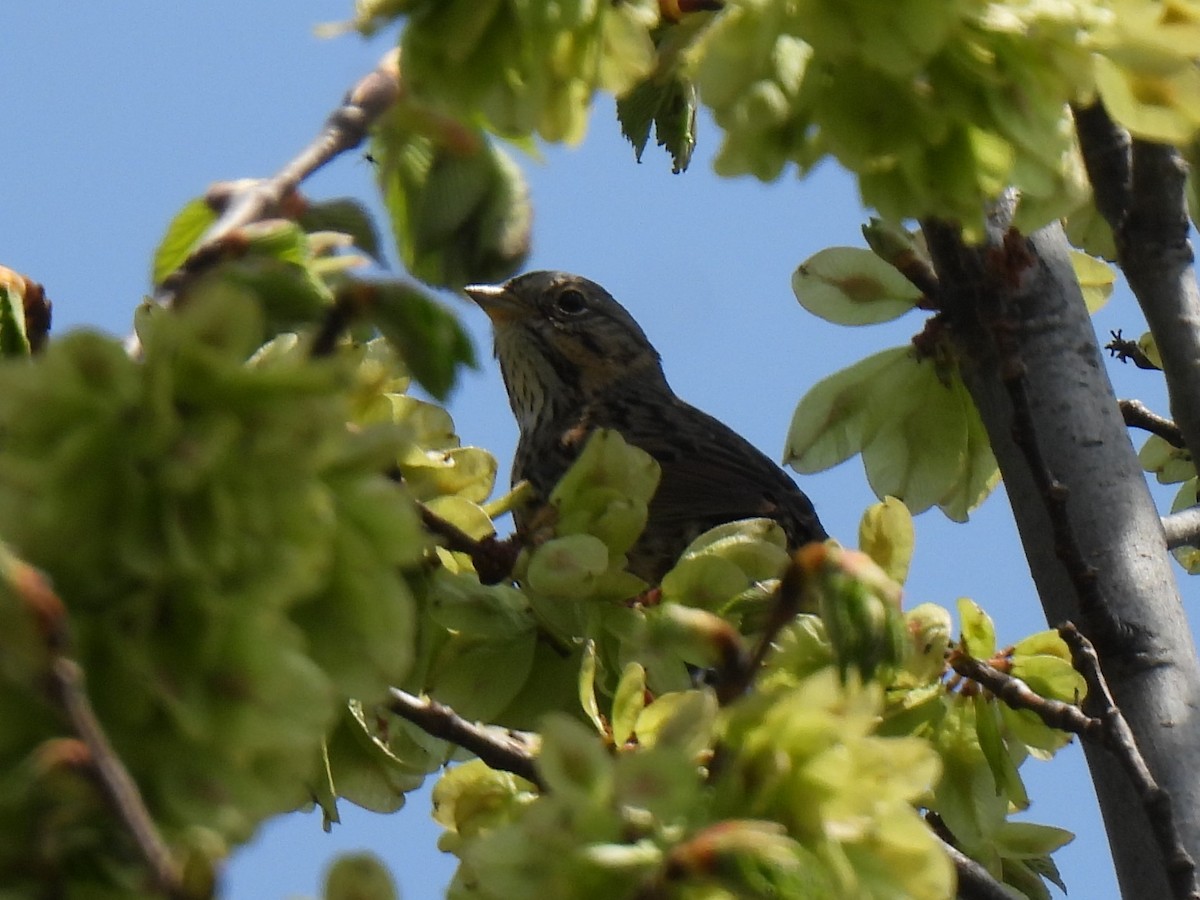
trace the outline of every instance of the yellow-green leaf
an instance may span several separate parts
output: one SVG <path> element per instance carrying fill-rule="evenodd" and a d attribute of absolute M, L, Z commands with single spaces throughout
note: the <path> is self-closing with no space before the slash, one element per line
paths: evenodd
<path fill-rule="evenodd" d="M 822 250 L 801 264 L 792 276 L 792 286 L 797 299 L 806 310 L 828 321 L 845 325 L 861 325 L 889 321 L 908 311 L 921 299 L 922 293 L 894 267 L 869 250 L 849 247 L 836 247 Z"/>
<path fill-rule="evenodd" d="M 897 583 L 903 584 L 907 577 L 915 543 L 915 531 L 910 513 L 904 503 L 894 497 L 889 496 L 865 510 L 859 525 L 859 548 L 866 553 Z"/>
<path fill-rule="evenodd" d="M 1072 250 L 1070 256 L 1073 267 L 1089 312 L 1094 314 L 1105 305 L 1113 290 L 1115 275 L 1114 269 L 1105 262 L 1079 250 Z"/>

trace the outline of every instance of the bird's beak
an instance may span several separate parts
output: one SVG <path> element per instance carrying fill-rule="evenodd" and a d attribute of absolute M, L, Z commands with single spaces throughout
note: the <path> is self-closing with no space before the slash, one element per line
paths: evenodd
<path fill-rule="evenodd" d="M 514 321 L 527 315 L 527 310 L 504 286 L 492 285 L 470 285 L 463 288 L 463 292 L 480 306 L 495 325 Z"/>

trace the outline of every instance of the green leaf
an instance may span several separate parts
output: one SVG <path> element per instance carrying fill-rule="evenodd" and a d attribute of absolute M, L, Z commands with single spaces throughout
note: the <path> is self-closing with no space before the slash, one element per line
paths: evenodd
<path fill-rule="evenodd" d="M 459 125 L 454 144 L 445 136 L 426 136 L 410 115 L 401 109 L 384 118 L 376 130 L 372 151 L 379 161 L 377 172 L 400 258 L 413 276 L 430 285 L 458 288 L 467 284 L 501 282 L 520 269 L 529 251 L 532 210 L 523 173 L 511 158 L 478 130 Z"/>
<path fill-rule="evenodd" d="M 480 760 L 472 759 L 447 770 L 438 781 L 432 792 L 433 818 L 441 825 L 464 836 L 479 834 L 509 821 L 536 797 L 534 786 L 518 776 L 492 769 Z"/>
<path fill-rule="evenodd" d="M 423 503 L 429 510 L 458 528 L 471 537 L 480 540 L 495 533 L 495 526 L 482 508 L 477 504 L 461 496 L 443 495 L 431 498 Z"/>
<path fill-rule="evenodd" d="M 1157 72 L 1124 65 L 1104 55 L 1097 55 L 1095 62 L 1096 86 L 1107 110 L 1113 119 L 1138 138 L 1161 143 L 1183 145 L 1191 140 L 1200 126 L 1200 73 L 1191 65 Z"/>
<path fill-rule="evenodd" d="M 696 759 L 712 743 L 717 722 L 718 708 L 715 697 L 711 691 L 692 690 L 664 693 L 642 709 L 638 716 L 635 731 L 640 743 L 648 747 L 663 746 L 677 748 L 689 759 Z"/>
<path fill-rule="evenodd" d="M 299 225 L 307 232 L 331 231 L 349 235 L 353 240 L 354 245 L 366 253 L 379 264 L 383 263 L 378 232 L 372 217 L 364 205 L 350 198 L 338 198 L 309 204 L 297 220 Z"/>
<path fill-rule="evenodd" d="M 902 500 L 915 513 L 922 512 L 948 494 L 961 479 L 966 452 L 967 431 L 962 395 L 939 379 L 932 363 L 898 369 L 896 382 L 877 390 L 879 428 L 874 437 L 863 449 L 863 462 L 870 485 L 878 497 L 894 496 Z M 882 412 L 890 406 L 890 415 Z"/>
<path fill-rule="evenodd" d="M 605 734 L 610 731 L 601 714 L 597 700 L 595 679 L 597 667 L 597 657 L 594 642 L 589 641 L 585 646 L 579 672 L 579 697 L 580 705 L 600 734 Z"/>
<path fill-rule="evenodd" d="M 533 632 L 524 632 L 503 640 L 462 636 L 453 636 L 439 653 L 428 681 L 428 690 L 431 695 L 470 720 L 493 721 L 512 701 L 522 689 L 532 668 L 536 636 Z"/>
<path fill-rule="evenodd" d="M 447 630 L 473 636 L 503 639 L 533 630 L 535 623 L 529 603 L 523 593 L 508 585 L 481 585 L 475 575 L 468 573 L 452 573 L 444 568 L 439 568 L 432 574 L 427 599 L 427 609 L 431 620 Z"/>
<path fill-rule="evenodd" d="M 349 701 L 327 741 L 327 770 L 337 795 L 365 809 L 381 813 L 394 812 L 404 805 L 407 792 L 414 790 L 423 783 L 426 771 L 435 770 L 445 759 L 423 755 L 409 759 L 397 755 L 389 745 L 367 725 L 368 716 L 359 702 Z M 326 812 L 327 821 L 337 821 Z"/>
<path fill-rule="evenodd" d="M 1189 449 L 1177 448 L 1158 435 L 1150 435 L 1139 452 L 1139 461 L 1144 469 L 1155 474 L 1157 481 L 1161 484 L 1181 483 L 1196 477 L 1196 468 Z"/>
<path fill-rule="evenodd" d="M 905 623 L 909 641 L 904 663 L 906 671 L 913 677 L 917 684 L 926 684 L 940 678 L 946 668 L 945 653 L 951 641 L 952 623 L 949 611 L 937 604 L 923 603 L 906 612 Z"/>
<path fill-rule="evenodd" d="M 868 508 L 860 520 L 858 536 L 859 548 L 873 559 L 887 575 L 899 584 L 903 584 L 907 577 L 915 543 L 915 532 L 911 515 L 903 502 L 893 497 L 885 497 L 883 501 Z"/>
<path fill-rule="evenodd" d="M 974 696 L 975 724 L 980 747 L 996 785 L 996 791 L 1018 810 L 1026 809 L 1029 803 L 1028 795 L 1001 733 L 1001 711 L 998 707 L 999 701 L 989 698 L 981 692 Z"/>
<path fill-rule="evenodd" d="M 1093 198 L 1089 199 L 1077 209 L 1071 212 L 1064 222 L 1064 229 L 1071 244 L 1093 257 L 1112 262 L 1117 261 L 1117 253 L 1111 228 L 1096 208 Z"/>
<path fill-rule="evenodd" d="M 537 548 L 530 557 L 524 580 L 530 590 L 547 597 L 570 598 L 587 598 L 594 581 L 609 568 L 609 550 L 601 540 L 589 534 L 573 534 L 548 540 Z"/>
<path fill-rule="evenodd" d="M 1047 856 L 1074 840 L 1074 834 L 1061 828 L 1029 822 L 1016 822 L 1010 821 L 1003 824 L 996 837 L 1002 853 L 1007 857 L 1022 859 L 1031 859 Z"/>
<path fill-rule="evenodd" d="M 687 170 L 695 144 L 696 91 L 690 79 L 677 72 L 665 77 L 652 75 L 639 83 L 617 100 L 617 113 L 623 135 L 633 144 L 637 161 L 641 161 L 653 125 L 658 146 L 664 147 L 672 159 L 672 171 L 677 174 Z"/>
<path fill-rule="evenodd" d="M 882 351 L 818 383 L 801 401 L 794 413 L 785 450 L 785 462 L 803 473 L 823 470 L 860 451 L 870 484 L 878 497 L 897 496 L 915 515 L 937 502 L 951 518 L 964 520 L 971 509 L 984 499 L 998 481 L 998 471 L 980 419 L 957 370 L 946 371 L 932 360 L 916 358 L 907 347 Z"/>
<path fill-rule="evenodd" d="M 1138 349 L 1142 352 L 1148 362 L 1154 367 L 1160 370 L 1163 368 L 1161 356 L 1158 349 L 1156 340 L 1152 332 L 1146 332 L 1140 336 L 1137 342 Z"/>
<path fill-rule="evenodd" d="M 580 803 L 585 808 L 609 793 L 612 787 L 613 770 L 612 761 L 597 735 L 578 722 L 561 714 L 555 714 L 547 717 L 542 730 L 543 744 L 537 760 L 537 767 L 551 793 L 561 793 L 568 803 Z"/>
<path fill-rule="evenodd" d="M 476 366 L 474 350 L 469 337 L 455 315 L 419 288 L 403 282 L 378 282 L 369 285 L 372 301 L 370 306 L 373 321 L 397 351 L 418 382 L 435 397 L 443 400 L 454 386 L 460 366 Z"/>
<path fill-rule="evenodd" d="M 872 388 L 875 382 L 893 378 L 893 372 L 906 365 L 909 347 L 898 347 L 882 351 L 822 380 L 803 397 L 793 416 L 785 445 L 784 463 L 804 474 L 811 474 L 832 467 L 861 451 L 867 440 L 873 437 L 877 427 L 872 418 Z"/>
<path fill-rule="evenodd" d="M 660 470 L 657 462 L 646 452 L 626 442 L 619 431 L 598 428 L 589 438 L 578 458 L 561 478 L 551 493 L 549 502 L 558 511 L 557 534 L 590 534 L 602 540 L 615 558 L 624 554 L 636 541 L 645 525 L 648 503 L 658 485 Z"/>
<path fill-rule="evenodd" d="M 803 307 L 811 313 L 836 324 L 849 325 L 872 324 L 891 320 L 908 311 L 922 298 L 922 293 L 895 268 L 870 250 L 848 247 L 839 247 L 822 250 L 801 264 L 792 276 L 793 291 Z"/>
<path fill-rule="evenodd" d="M 1013 650 L 1011 674 L 1025 682 L 1035 692 L 1041 696 L 1071 704 L 1081 703 L 1086 694 L 1086 681 L 1080 672 L 1074 669 L 1069 659 L 1063 659 L 1055 655 L 1019 653 Z"/>
<path fill-rule="evenodd" d="M 399 896 L 389 871 L 379 858 L 370 853 L 342 854 L 335 859 L 325 878 L 323 900 L 398 900 Z"/>
<path fill-rule="evenodd" d="M 406 485 L 417 500 L 454 495 L 475 504 L 482 504 L 492 495 L 497 468 L 496 458 L 489 451 L 476 447 L 455 447 L 439 452 L 432 450 L 408 455 L 401 464 Z"/>
<path fill-rule="evenodd" d="M 25 317 L 22 297 L 4 284 L 0 284 L 0 355 L 6 358 L 30 356 L 31 348 L 26 332 Z"/>
<path fill-rule="evenodd" d="M 976 604 L 968 598 L 960 598 L 957 605 L 961 638 L 965 652 L 976 659 L 986 661 L 992 657 L 996 650 L 994 626 L 990 617 Z"/>
<path fill-rule="evenodd" d="M 806 573 L 818 603 L 819 611 L 834 651 L 836 664 L 843 679 L 850 671 L 855 671 L 870 680 L 879 667 L 890 667 L 901 662 L 905 647 L 903 618 L 900 612 L 900 588 L 864 553 L 826 545 L 821 547 L 822 557 L 814 571 Z"/>
<path fill-rule="evenodd" d="M 977 408 L 961 378 L 961 373 L 955 372 L 950 378 L 950 387 L 960 395 L 967 431 L 965 454 L 962 473 L 949 492 L 938 500 L 939 507 L 947 517 L 956 522 L 967 522 L 970 513 L 986 499 L 999 483 L 1001 478 L 999 468 L 991 448 L 990 441 Z"/>
<path fill-rule="evenodd" d="M 1072 250 L 1070 256 L 1073 268 L 1089 312 L 1094 314 L 1106 304 L 1113 290 L 1115 277 L 1114 269 L 1103 261 L 1078 250 Z"/>
<path fill-rule="evenodd" d="M 621 95 L 650 72 L 654 64 L 655 50 L 650 32 L 658 20 L 658 4 L 645 0 L 617 3 L 510 4 L 491 0 L 447 0 L 423 5 L 422 14 L 411 17 L 401 40 L 405 82 L 416 96 L 427 98 L 467 121 L 484 121 L 492 131 L 512 138 L 538 134 L 546 140 L 576 142 L 582 138 L 593 93 L 598 89 Z"/>
<path fill-rule="evenodd" d="M 619 681 L 612 705 L 612 734 L 615 745 L 620 748 L 632 737 L 646 703 L 646 692 L 645 669 L 640 663 L 632 661 L 626 665 Z"/>
<path fill-rule="evenodd" d="M 217 214 L 205 201 L 202 196 L 188 202 L 175 216 L 168 225 L 167 230 L 154 253 L 151 275 L 151 283 L 157 286 L 184 262 L 199 239 L 217 221 Z"/>

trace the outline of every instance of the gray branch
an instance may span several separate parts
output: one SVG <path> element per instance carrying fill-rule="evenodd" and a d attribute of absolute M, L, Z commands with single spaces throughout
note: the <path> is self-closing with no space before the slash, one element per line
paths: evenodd
<path fill-rule="evenodd" d="M 156 293 L 155 300 L 167 306 L 175 300 L 189 281 L 224 256 L 226 240 L 240 228 L 267 217 L 278 215 L 303 181 L 337 156 L 360 145 L 376 120 L 396 102 L 402 92 L 395 53 L 389 53 L 374 70 L 352 87 L 339 107 L 334 110 L 317 136 L 270 178 L 219 185 L 207 198 L 211 206 L 220 210 L 219 218 L 202 237 L 181 267 L 167 277 Z"/>
<path fill-rule="evenodd" d="M 1191 507 L 1163 517 L 1162 524 L 1168 549 L 1174 549 L 1185 546 L 1200 547 L 1200 507 Z"/>
<path fill-rule="evenodd" d="M 1200 290 L 1193 267 L 1194 255 L 1188 236 L 1189 228 L 1185 194 L 1187 166 L 1176 148 L 1131 138 L 1110 120 L 1100 103 L 1086 109 L 1075 111 L 1078 137 L 1099 210 L 1113 229 L 1120 266 L 1145 315 L 1157 345 L 1170 397 L 1171 415 L 1194 454 L 1200 449 L 1200 314 Z"/>
<path fill-rule="evenodd" d="M 971 858 L 943 839 L 942 843 L 943 849 L 954 865 L 957 876 L 957 897 L 961 900 L 1011 900 L 1021 896 L 993 878 L 983 865 Z"/>
<path fill-rule="evenodd" d="M 1163 541 L 1162 528 L 1109 383 L 1094 331 L 1071 268 L 1066 239 L 1056 224 L 1027 239 L 1010 231 L 1011 201 L 995 211 L 983 247 L 965 246 L 956 227 L 936 220 L 923 224 L 942 289 L 943 305 L 961 356 L 963 376 L 980 412 L 1002 472 L 1026 555 L 1049 623 L 1076 621 L 1104 659 L 1106 678 L 1157 783 L 1171 796 L 1183 845 L 1193 858 L 1200 858 L 1200 718 L 1200 667 Z M 1136 790 L 1117 761 L 1105 748 L 1085 744 L 1121 887 L 1127 898 L 1173 895 L 1158 842 Z"/>

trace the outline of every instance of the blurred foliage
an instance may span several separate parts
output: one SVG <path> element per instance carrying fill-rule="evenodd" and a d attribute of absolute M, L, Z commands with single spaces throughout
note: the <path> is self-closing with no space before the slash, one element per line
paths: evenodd
<path fill-rule="evenodd" d="M 830 155 L 858 177 L 863 202 L 894 220 L 932 215 L 961 221 L 969 233 L 979 233 L 984 205 L 1008 185 L 1022 192 L 1016 225 L 1026 231 L 1072 212 L 1088 198 L 1068 105 L 1101 98 L 1114 118 L 1138 137 L 1187 146 L 1200 128 L 1200 72 L 1194 63 L 1200 20 L 1194 4 L 1135 0 L 1107 3 L 1083 0 L 1053 3 L 905 0 L 882 7 L 871 0 L 727 0 L 722 4 L 577 0 L 520 3 L 499 0 L 359 0 L 351 26 L 369 34 L 400 20 L 405 82 L 416 96 L 507 138 L 574 142 L 581 139 L 596 90 L 615 94 L 622 126 L 640 158 L 652 125 L 678 172 L 687 166 L 695 140 L 695 102 L 708 106 L 723 137 L 716 163 L 717 173 L 773 180 L 791 163 L 804 174 Z"/>
<path fill-rule="evenodd" d="M 451 897 L 952 897 L 954 872 L 925 816 L 1014 891 L 1038 900 L 1060 879 L 1049 855 L 1071 837 L 1057 828 L 1010 819 L 1030 804 L 1018 769 L 1027 757 L 1049 758 L 1068 737 L 946 671 L 946 653 L 966 653 L 1022 679 L 1039 695 L 1075 704 L 1085 689 L 1060 638 L 1048 631 L 1001 648 L 988 615 L 967 600 L 951 611 L 929 602 L 903 610 L 900 590 L 915 548 L 911 514 L 934 506 L 963 521 L 997 484 L 996 462 L 935 315 L 914 345 L 886 350 L 824 380 L 801 401 L 787 441 L 791 464 L 809 472 L 859 454 L 881 503 L 863 516 L 858 551 L 820 544 L 789 555 L 780 527 L 765 518 L 726 524 L 696 538 L 659 585 L 647 585 L 624 568 L 658 481 L 657 463 L 612 432 L 597 432 L 555 491 L 508 579 L 482 584 L 470 554 L 450 549 L 424 526 L 419 505 L 475 540 L 493 536 L 494 456 L 461 443 L 441 401 L 475 355 L 456 316 L 413 280 L 361 278 L 358 268 L 382 256 L 377 230 L 361 204 L 336 198 L 236 230 L 182 286 L 171 311 L 147 302 L 135 314 L 140 355 L 92 332 L 71 333 L 44 348 L 29 326 L 33 282 L 0 269 L 0 537 L 17 557 L 46 572 L 69 611 L 72 643 L 99 717 L 191 884 L 210 884 L 218 862 L 270 815 L 317 803 L 333 824 L 339 799 L 393 812 L 425 777 L 452 762 L 434 792 L 443 848 L 461 859 Z M 722 133 L 717 172 L 773 180 L 792 164 L 803 174 L 831 156 L 858 176 L 862 198 L 885 218 L 867 230 L 874 251 L 833 247 L 798 267 L 792 287 L 806 309 L 839 324 L 873 324 L 930 304 L 904 266 L 927 262 L 920 238 L 894 223 L 932 214 L 977 233 L 986 203 L 1009 185 L 1021 190 L 1018 225 L 1025 230 L 1067 215 L 1078 275 L 1093 307 L 1111 290 L 1112 236 L 1087 197 L 1067 104 L 1100 98 L 1134 136 L 1196 147 L 1200 85 L 1194 58 L 1200 18 L 1189 3 L 730 0 L 722 5 L 642 0 L 359 0 L 351 26 L 367 34 L 401 21 L 403 98 L 373 129 L 372 152 L 399 259 L 412 279 L 441 288 L 504 279 L 524 265 L 532 213 L 522 173 L 499 142 L 579 141 L 597 90 L 616 94 L 621 127 L 640 157 L 653 132 L 679 172 L 689 165 L 702 104 Z M 10 897 L 152 895 L 135 847 L 71 752 L 70 733 L 44 690 L 47 655 L 19 587 L 0 584 L 0 790 L 0 881 Z M 477 761 L 385 709 L 389 685 L 451 705 L 463 718 L 533 731 L 543 789 Z M 151 262 L 156 286 L 180 270 L 217 216 L 206 200 L 190 201 L 171 223 Z M 325 896 L 394 898 L 392 880 L 375 859 L 354 856 L 330 870 Z M 1151 438 L 1141 460 L 1162 481 L 1183 484 L 1176 505 L 1196 502 L 1193 460 Z M 704 680 L 726 675 L 763 645 L 766 666 L 746 692 L 722 703 Z M 779 622 L 784 599 L 800 609 Z"/>

